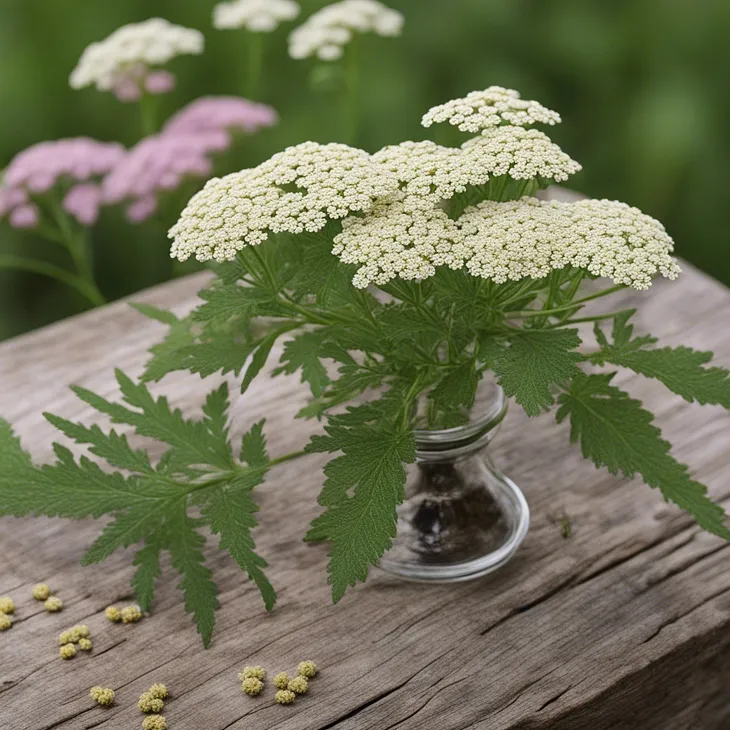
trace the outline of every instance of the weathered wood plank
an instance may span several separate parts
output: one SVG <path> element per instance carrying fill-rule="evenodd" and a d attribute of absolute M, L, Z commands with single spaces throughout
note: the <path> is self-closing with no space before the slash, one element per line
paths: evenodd
<path fill-rule="evenodd" d="M 78 561 L 99 525 L 52 520 L 0 520 L 0 595 L 11 594 L 18 605 L 16 626 L 0 636 L 0 723 L 11 730 L 140 727 L 136 699 L 154 681 L 166 682 L 174 694 L 165 711 L 170 727 L 188 730 L 462 729 L 506 730 L 634 728 L 719 730 L 730 726 L 730 703 L 726 699 L 730 668 L 730 549 L 720 540 L 700 532 L 690 520 L 641 483 L 618 480 L 584 462 L 549 416 L 529 420 L 514 408 L 494 446 L 495 461 L 525 490 L 534 515 L 530 534 L 512 564 L 491 577 L 461 585 L 431 586 L 403 583 L 378 572 L 333 608 L 325 581 L 326 548 L 302 544 L 301 538 L 316 509 L 323 457 L 279 467 L 258 494 L 262 508 L 257 540 L 280 594 L 280 607 L 269 617 L 238 569 L 211 544 L 207 552 L 220 580 L 222 606 L 212 649 L 205 651 L 182 608 L 173 573 L 165 572 L 152 616 L 135 626 L 110 625 L 100 613 L 107 604 L 129 599 L 130 555 L 118 553 L 104 568 L 81 568 Z M 25 444 L 39 460 L 48 459 L 55 432 L 40 416 L 44 409 L 90 422 L 93 414 L 66 389 L 73 382 L 114 398 L 113 367 L 138 375 L 148 348 L 164 329 L 119 303 L 0 345 L 0 414 L 12 422 Z M 680 283 L 659 282 L 643 300 L 638 325 L 672 343 L 716 350 L 718 361 L 730 366 L 730 291 L 689 267 Z M 654 409 L 679 458 L 687 461 L 720 501 L 730 502 L 730 416 L 719 408 L 696 408 L 652 385 L 622 373 L 622 383 Z M 301 446 L 314 426 L 292 421 L 307 396 L 294 378 L 261 381 L 235 405 L 235 420 L 240 432 L 265 415 L 273 455 Z M 240 692 L 235 674 L 241 665 L 256 662 L 275 672 L 312 657 L 323 669 L 308 695 L 287 709 L 274 704 L 271 687 L 254 701 Z M 205 274 L 144 292 L 133 299 L 183 311 L 191 307 Z M 158 387 L 187 412 L 198 412 L 205 392 L 216 383 L 176 373 Z M 92 627 L 96 651 L 66 663 L 57 658 L 56 634 L 81 620 Z M 63 613 L 49 616 L 30 596 L 31 585 L 40 580 L 49 580 L 67 604 Z M 91 705 L 87 690 L 96 683 L 117 688 L 117 707 L 106 711 Z M 573 537 L 563 540 L 558 521 L 563 512 L 572 520 Z M 629 305 L 641 296 L 628 294 L 619 304 Z"/>

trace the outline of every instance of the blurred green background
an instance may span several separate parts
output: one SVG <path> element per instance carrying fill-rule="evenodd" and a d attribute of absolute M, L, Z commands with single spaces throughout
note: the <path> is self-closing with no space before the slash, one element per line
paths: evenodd
<path fill-rule="evenodd" d="M 622 199 L 661 219 L 677 242 L 679 254 L 730 285 L 727 224 L 727 181 L 730 168 L 730 1 L 721 0 L 389 0 L 407 16 L 402 39 L 366 38 L 363 43 L 362 132 L 358 144 L 372 151 L 385 144 L 429 136 L 419 125 L 420 115 L 432 105 L 492 84 L 509 85 L 561 112 L 564 124 L 549 132 L 585 169 L 570 185 L 592 196 Z M 132 144 L 141 136 L 137 108 L 93 90 L 71 91 L 66 80 L 84 47 L 123 24 L 157 16 L 203 30 L 208 41 L 205 56 L 178 58 L 171 67 L 178 75 L 178 89 L 163 101 L 168 113 L 202 94 L 242 94 L 246 60 L 246 32 L 215 32 L 210 24 L 214 0 L 1 0 L 0 11 L 0 169 L 20 150 L 40 140 L 82 135 Z M 243 141 L 215 172 L 221 173 L 258 163 L 283 146 L 309 139 L 325 141 L 340 139 L 342 126 L 333 97 L 310 91 L 307 80 L 313 64 L 289 59 L 285 50 L 289 23 L 267 40 L 264 80 L 257 98 L 273 105 L 281 114 L 281 125 Z M 118 210 L 107 211 L 94 232 L 96 265 L 101 289 L 113 299 L 168 278 L 172 274 L 164 233 L 185 200 L 169 200 L 164 216 L 154 222 L 132 227 Z M 34 275 L 0 271 L 0 340 L 81 310 L 84 304 L 60 284 Z M 29 254 L 53 260 L 62 253 L 26 233 L 19 233 L 0 222 L 0 252 Z M 441 142 L 457 141 L 450 130 L 434 129 L 431 136 Z M 303 17 L 327 1 L 303 0 Z"/>

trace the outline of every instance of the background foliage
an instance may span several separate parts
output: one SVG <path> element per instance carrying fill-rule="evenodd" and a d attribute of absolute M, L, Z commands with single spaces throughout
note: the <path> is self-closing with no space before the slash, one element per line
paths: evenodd
<path fill-rule="evenodd" d="M 427 137 L 418 120 L 427 107 L 492 83 L 513 87 L 561 112 L 565 123 L 550 133 L 585 169 L 571 184 L 592 196 L 620 198 L 663 220 L 678 243 L 679 254 L 730 284 L 730 259 L 727 255 L 726 178 L 730 163 L 730 57 L 725 50 L 730 27 L 730 4 L 724 0 L 550 0 L 390 0 L 407 18 L 404 37 L 395 40 L 368 38 L 362 87 L 363 131 L 358 143 L 371 151 L 385 144 Z M 83 48 L 123 24 L 157 15 L 204 31 L 209 45 L 203 58 L 179 58 L 171 69 L 178 72 L 179 88 L 163 102 L 171 111 L 200 95 L 243 93 L 246 34 L 213 31 L 210 20 L 214 0 L 64 0 L 3 0 L 0 7 L 0 168 L 19 150 L 41 140 L 82 134 L 132 144 L 141 134 L 135 105 L 120 105 L 110 94 L 71 91 L 67 78 Z M 269 40 L 261 100 L 273 104 L 282 116 L 281 124 L 246 141 L 218 173 L 258 163 L 282 147 L 308 139 L 327 141 L 341 138 L 341 124 L 333 98 L 308 90 L 309 63 L 292 61 L 286 54 L 286 28 Z M 96 264 L 102 289 L 112 299 L 168 278 L 173 273 L 158 252 L 168 246 L 163 233 L 185 201 L 171 202 L 164 218 L 138 227 L 127 224 L 118 212 L 107 212 L 96 230 Z M 0 272 L 0 339 L 78 311 L 83 304 L 61 286 L 33 275 Z M 32 251 L 52 256 L 43 243 L 2 226 L 0 250 L 8 252 Z M 327 3 L 322 0 L 301 0 L 306 14 Z M 437 130 L 437 141 L 450 142 L 450 130 Z"/>

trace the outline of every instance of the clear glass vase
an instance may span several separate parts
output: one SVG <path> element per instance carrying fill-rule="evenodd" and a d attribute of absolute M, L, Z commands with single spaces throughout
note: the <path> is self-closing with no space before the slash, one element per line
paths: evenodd
<path fill-rule="evenodd" d="M 493 381 L 486 380 L 480 388 L 470 421 L 462 426 L 441 430 L 415 430 L 417 460 L 408 470 L 405 501 L 398 509 L 397 535 L 391 548 L 380 561 L 381 569 L 405 579 L 430 582 L 462 581 L 482 576 L 503 566 L 513 555 L 526 536 L 529 526 L 529 508 L 521 491 L 514 483 L 495 468 L 488 454 L 488 447 L 506 414 L 507 404 L 503 392 Z"/>

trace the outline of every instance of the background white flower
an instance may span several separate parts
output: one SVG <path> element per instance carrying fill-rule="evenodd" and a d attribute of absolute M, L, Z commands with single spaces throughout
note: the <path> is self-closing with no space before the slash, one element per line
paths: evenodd
<path fill-rule="evenodd" d="M 218 29 L 236 29 L 244 27 L 253 32 L 273 32 L 281 22 L 292 20 L 296 18 L 301 10 L 299 4 L 293 0 L 232 0 L 228 2 L 222 2 L 214 7 L 213 26 Z"/>
<path fill-rule="evenodd" d="M 257 167 L 212 180 L 192 198 L 169 235 L 173 240 L 171 255 L 183 261 L 194 255 L 200 262 L 212 259 L 223 261 L 235 258 L 236 252 L 247 245 L 255 245 L 267 239 L 269 232 L 301 233 L 320 231 L 330 219 L 340 219 L 351 213 L 370 209 L 376 199 L 396 192 L 398 184 L 394 176 L 377 164 L 367 152 L 338 143 L 322 145 L 310 141 L 281 151 Z"/>
<path fill-rule="evenodd" d="M 344 47 L 352 38 L 355 32 L 365 33 L 372 32 L 385 37 L 400 35 L 404 24 L 404 17 L 399 11 L 389 8 L 376 0 L 343 0 L 320 9 L 313 14 L 291 33 L 289 39 L 289 52 L 292 58 L 299 59 L 316 56 L 321 60 L 334 60 L 342 56 Z"/>
<path fill-rule="evenodd" d="M 521 99 L 519 92 L 498 86 L 490 86 L 487 90 L 470 92 L 466 97 L 449 101 L 430 109 L 422 118 L 422 126 L 429 127 L 434 123 L 447 122 L 462 131 L 475 134 L 505 123 L 517 126 L 527 126 L 537 123 L 553 125 L 561 121 L 560 115 L 537 102 Z"/>
<path fill-rule="evenodd" d="M 204 36 L 197 30 L 175 25 L 161 18 L 153 18 L 146 21 L 121 27 L 101 42 L 93 43 L 86 48 L 70 78 L 71 87 L 77 89 L 92 85 L 103 91 L 118 90 L 131 96 L 130 84 L 143 86 L 150 67 L 163 65 L 178 55 L 189 54 L 202 54 L 204 47 Z"/>
<path fill-rule="evenodd" d="M 680 267 L 672 256 L 673 242 L 660 222 L 624 203 L 606 200 L 587 200 L 571 203 L 542 201 L 527 196 L 518 201 L 502 202 L 486 201 L 466 210 L 458 221 L 465 237 L 464 242 L 469 251 L 468 270 L 474 275 L 500 283 L 525 278 L 542 278 L 555 269 L 573 266 L 584 269 L 594 275 L 612 279 L 615 283 L 628 285 L 640 290 L 649 288 L 653 276 L 659 273 L 672 280 L 680 274 Z"/>

